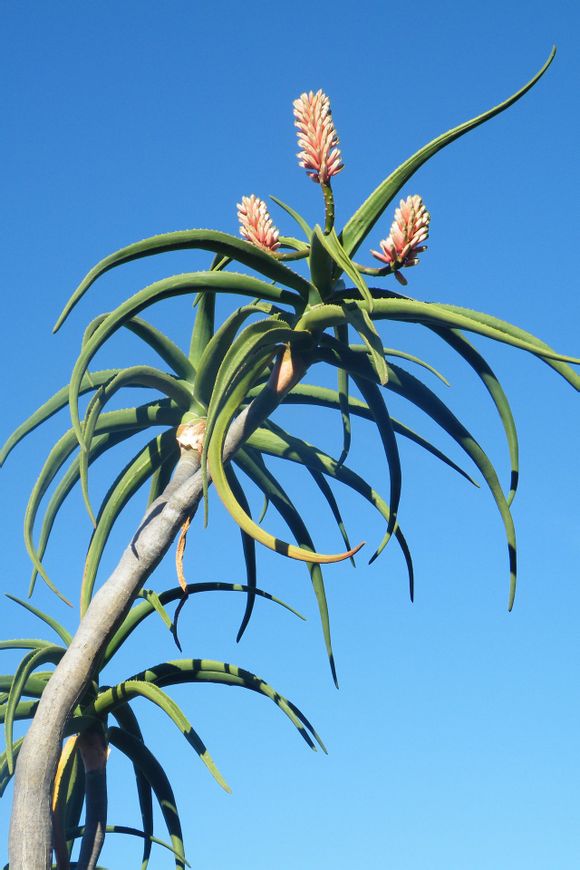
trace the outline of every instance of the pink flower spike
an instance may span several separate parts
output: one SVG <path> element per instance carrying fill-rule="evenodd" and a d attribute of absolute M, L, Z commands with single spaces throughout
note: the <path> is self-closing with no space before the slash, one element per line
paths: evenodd
<path fill-rule="evenodd" d="M 297 154 L 300 166 L 306 169 L 308 175 L 315 183 L 328 184 L 331 177 L 342 170 L 341 153 L 337 146 L 339 142 L 332 118 L 329 98 L 321 89 L 316 92 L 304 93 L 293 103 L 298 142 L 301 151 Z"/>
<path fill-rule="evenodd" d="M 420 196 L 416 195 L 400 201 L 400 207 L 396 209 L 393 223 L 388 237 L 380 242 L 381 252 L 371 250 L 373 256 L 391 267 L 399 281 L 406 284 L 406 280 L 397 272 L 400 268 L 413 266 L 418 263 L 417 255 L 428 248 L 422 244 L 428 237 L 429 233 L 430 214 L 426 209 Z"/>
<path fill-rule="evenodd" d="M 279 248 L 279 231 L 273 224 L 265 202 L 253 194 L 249 196 L 243 196 L 241 203 L 237 203 L 238 217 L 240 224 L 240 233 L 243 238 L 262 249 L 272 252 Z"/>

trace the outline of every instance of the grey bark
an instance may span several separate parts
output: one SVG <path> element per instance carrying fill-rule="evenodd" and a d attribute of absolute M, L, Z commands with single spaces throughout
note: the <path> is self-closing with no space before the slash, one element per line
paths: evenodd
<path fill-rule="evenodd" d="M 183 452 L 170 483 L 162 495 L 148 509 L 136 533 L 112 574 L 95 595 L 70 645 L 42 694 L 37 711 L 22 745 L 15 772 L 15 786 L 9 837 L 10 870 L 50 870 L 52 849 L 51 792 L 66 721 L 95 671 L 108 642 L 126 615 L 141 587 L 165 555 L 186 518 L 195 512 L 202 496 L 202 479 L 197 452 L 189 450 Z M 229 460 L 236 450 L 281 401 L 283 393 L 269 386 L 233 421 L 227 436 L 223 453 L 224 461 Z"/>

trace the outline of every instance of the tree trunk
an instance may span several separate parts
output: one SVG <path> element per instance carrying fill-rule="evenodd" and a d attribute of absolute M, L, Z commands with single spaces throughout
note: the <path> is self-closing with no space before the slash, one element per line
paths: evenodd
<path fill-rule="evenodd" d="M 162 495 L 150 506 L 130 544 L 125 550 L 117 567 L 95 595 L 68 649 L 55 670 L 43 693 L 35 716 L 23 742 L 16 767 L 14 796 L 10 828 L 9 853 L 11 870 L 50 870 L 52 849 L 51 795 L 65 724 L 79 698 L 96 670 L 108 642 L 123 620 L 141 588 L 168 550 L 185 519 L 194 513 L 202 497 L 202 478 L 198 453 L 193 450 L 183 450 L 172 480 Z M 296 367 L 288 350 L 276 365 L 269 383 L 258 397 L 232 422 L 224 448 L 224 461 L 228 460 L 245 440 L 278 405 L 287 391 L 303 376 L 306 367 L 301 360 Z"/>

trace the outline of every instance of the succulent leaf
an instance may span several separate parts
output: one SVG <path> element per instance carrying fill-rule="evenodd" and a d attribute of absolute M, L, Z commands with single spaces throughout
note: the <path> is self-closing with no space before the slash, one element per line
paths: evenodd
<path fill-rule="evenodd" d="M 270 255 L 248 242 L 226 233 L 202 229 L 193 229 L 157 235 L 127 246 L 106 257 L 93 267 L 78 286 L 66 305 L 56 323 L 53 332 L 57 331 L 73 309 L 90 287 L 101 275 L 113 268 L 136 259 L 176 250 L 201 249 L 214 252 L 220 256 L 235 260 L 272 280 L 279 282 L 295 290 L 306 298 L 308 294 L 308 284 L 302 277 L 285 266 Z"/>
<path fill-rule="evenodd" d="M 175 430 L 169 430 L 150 440 L 122 470 L 106 494 L 97 517 L 97 524 L 92 536 L 87 553 L 81 586 L 80 603 L 82 616 L 86 612 L 92 596 L 96 575 L 105 546 L 112 528 L 124 507 L 138 490 L 175 449 Z"/>
<path fill-rule="evenodd" d="M 245 610 L 236 638 L 236 642 L 240 641 L 247 627 L 253 611 L 256 596 L 255 592 L 257 584 L 256 548 L 254 539 L 242 529 L 240 529 L 244 559 L 246 567 L 246 576 L 248 591 Z M 236 499 L 247 514 L 251 516 L 250 507 L 244 491 L 230 463 L 225 469 L 228 482 Z"/>
<path fill-rule="evenodd" d="M 129 298 L 108 315 L 82 348 L 73 369 L 69 386 L 69 404 L 72 422 L 80 445 L 84 444 L 78 406 L 78 396 L 83 377 L 93 357 L 103 345 L 117 330 L 147 307 L 168 298 L 189 294 L 221 291 L 230 294 L 240 294 L 298 307 L 302 306 L 300 297 L 292 291 L 279 288 L 247 275 L 209 271 L 178 275 L 153 283 Z"/>
<path fill-rule="evenodd" d="M 311 724 L 292 702 L 288 700 L 267 683 L 255 674 L 230 663 L 212 660 L 192 659 L 181 659 L 161 663 L 134 676 L 132 680 L 139 682 L 153 683 L 160 687 L 197 682 L 210 682 L 218 684 L 246 688 L 270 698 L 290 720 L 310 748 L 315 749 L 314 740 L 326 754 L 326 749 L 320 737 Z"/>
<path fill-rule="evenodd" d="M 142 740 L 122 728 L 113 726 L 108 729 L 107 735 L 109 742 L 127 756 L 134 765 L 138 768 L 149 783 L 156 797 L 169 833 L 176 857 L 175 862 L 177 870 L 185 870 L 186 861 L 183 846 L 183 836 L 181 823 L 173 791 L 169 781 L 161 765 Z"/>
<path fill-rule="evenodd" d="M 80 452 L 80 476 L 82 495 L 90 518 L 94 527 L 96 523 L 90 502 L 88 490 L 88 476 L 89 458 L 94 432 L 103 409 L 118 391 L 127 386 L 157 389 L 174 402 L 185 414 L 192 406 L 192 396 L 190 388 L 172 376 L 150 366 L 133 366 L 121 370 L 108 382 L 100 387 L 94 394 L 87 408 L 83 428 L 84 449 Z"/>
<path fill-rule="evenodd" d="M 4 444 L 0 453 L 0 467 L 4 462 L 9 454 L 20 441 L 36 428 L 67 406 L 68 402 L 69 389 L 67 385 L 57 392 L 41 406 L 14 431 Z M 96 389 L 109 380 L 117 373 L 118 369 L 109 369 L 103 371 L 87 372 L 83 378 L 79 391 L 79 396 Z"/>
<path fill-rule="evenodd" d="M 341 234 L 341 239 L 344 249 L 352 257 L 364 239 L 372 229 L 387 207 L 403 186 L 423 164 L 443 148 L 458 138 L 511 106 L 536 84 L 546 71 L 554 58 L 556 51 L 553 47 L 546 62 L 527 84 L 507 99 L 485 112 L 463 123 L 432 140 L 403 163 L 381 183 L 357 210 L 347 222 Z"/>
<path fill-rule="evenodd" d="M 46 662 L 57 664 L 66 651 L 63 647 L 52 645 L 51 646 L 33 650 L 24 657 L 16 670 L 5 708 L 4 729 L 5 733 L 6 759 L 9 774 L 13 773 L 15 760 L 13 738 L 13 724 L 17 707 L 21 699 L 24 687 L 28 679 L 35 669 Z"/>
<path fill-rule="evenodd" d="M 160 707 L 169 717 L 182 733 L 188 743 L 193 748 L 219 785 L 227 792 L 232 792 L 216 766 L 204 743 L 189 722 L 177 704 L 152 681 L 144 681 L 136 677 L 122 682 L 109 689 L 102 690 L 95 701 L 93 707 L 94 713 L 98 716 L 104 716 L 111 712 L 121 703 L 125 703 L 136 697 L 143 697 Z"/>
<path fill-rule="evenodd" d="M 312 229 L 307 222 L 297 211 L 274 195 L 270 195 L 270 198 L 294 220 L 302 230 L 307 240 L 310 241 L 312 234 Z"/>
<path fill-rule="evenodd" d="M 137 764 L 133 763 L 133 768 L 135 777 L 140 810 L 143 828 L 143 832 L 148 839 L 144 839 L 141 870 L 147 870 L 150 856 L 154 829 L 153 808 L 153 794 L 151 785 Z M 131 708 L 130 704 L 124 704 L 116 708 L 113 715 L 122 729 L 136 739 L 143 742 L 143 735 L 136 716 Z"/>
<path fill-rule="evenodd" d="M 259 459 L 250 447 L 237 451 L 235 462 L 268 497 L 288 526 L 295 538 L 301 551 L 312 552 L 316 549 L 306 526 L 296 508 L 279 482 Z M 308 569 L 317 601 L 327 654 L 334 682 L 338 686 L 334 656 L 332 648 L 329 613 L 322 571 L 319 564 L 306 564 Z"/>
<path fill-rule="evenodd" d="M 105 663 L 111 660 L 121 646 L 143 620 L 154 612 L 153 606 L 150 602 L 146 601 L 133 607 L 109 643 L 104 654 Z M 185 590 L 188 596 L 198 593 L 207 592 L 240 592 L 248 595 L 249 587 L 245 585 L 221 582 L 189 583 Z M 259 588 L 255 588 L 254 594 L 278 604 L 301 619 L 306 619 L 303 615 L 282 600 Z M 174 601 L 182 599 L 183 591 L 179 585 L 158 594 L 162 606 Z"/>
<path fill-rule="evenodd" d="M 125 328 L 141 339 L 158 354 L 163 361 L 169 366 L 177 378 L 191 382 L 195 375 L 195 370 L 191 362 L 179 347 L 166 335 L 160 330 L 141 318 L 136 317 L 123 324 Z M 109 316 L 107 312 L 94 318 L 86 328 L 83 337 L 82 346 L 84 346 L 104 320 Z"/>

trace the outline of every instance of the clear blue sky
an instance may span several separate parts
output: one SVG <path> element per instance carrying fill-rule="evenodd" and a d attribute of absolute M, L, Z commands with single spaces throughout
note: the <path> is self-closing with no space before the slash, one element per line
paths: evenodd
<path fill-rule="evenodd" d="M 291 102 L 301 91 L 322 88 L 330 95 L 346 167 L 335 183 L 338 220 L 343 222 L 381 179 L 429 138 L 498 102 L 530 78 L 556 42 L 560 53 L 544 80 L 513 109 L 449 147 L 418 173 L 403 193 L 421 193 L 433 217 L 430 248 L 409 278 L 412 295 L 475 307 L 516 322 L 565 352 L 578 354 L 577 240 L 580 13 L 574 0 L 387 4 L 382 2 L 292 4 L 131 0 L 84 3 L 0 2 L 2 154 L 2 437 L 68 378 L 86 321 L 157 277 L 206 264 L 207 258 L 181 254 L 116 270 L 97 285 L 55 338 L 50 329 L 66 298 L 86 269 L 112 249 L 157 232 L 203 225 L 236 233 L 235 204 L 243 194 L 276 194 L 316 220 L 319 192 L 296 166 Z M 260 555 L 260 584 L 306 612 L 306 624 L 261 601 L 243 643 L 234 644 L 243 602 L 233 596 L 197 597 L 183 615 L 184 655 L 231 661 L 257 672 L 302 708 L 322 733 L 331 753 L 313 755 L 271 703 L 250 693 L 193 685 L 174 694 L 206 742 L 234 792 L 223 794 L 167 719 L 137 703 L 149 739 L 175 785 L 192 866 L 206 870 L 571 870 L 580 866 L 578 639 L 578 402 L 572 389 L 535 358 L 479 341 L 510 396 L 521 439 L 522 484 L 514 508 L 520 547 L 520 583 L 514 611 L 508 615 L 505 546 L 493 500 L 406 444 L 402 521 L 414 549 L 417 577 L 416 603 L 410 606 L 400 554 L 392 547 L 371 567 L 331 566 L 326 573 L 341 690 L 332 686 L 306 571 L 267 551 Z M 30 569 L 20 535 L 26 498 L 51 442 L 68 423 L 64 416 L 22 445 L 3 469 L 1 590 L 25 596 Z M 473 429 L 507 479 L 507 453 L 492 405 L 464 365 L 416 327 L 385 334 L 385 342 L 429 357 L 453 382 L 445 398 Z M 242 579 L 240 536 L 214 500 L 208 530 L 191 528 L 186 565 L 189 579 Z M 46 562 L 59 586 L 74 597 L 90 527 L 79 498 L 73 498 L 57 529 Z M 105 678 L 115 682 L 148 665 L 179 656 L 161 623 L 152 622 Z M 115 751 L 110 760 L 111 823 L 138 824 L 138 806 L 128 767 Z M 385 480 L 379 445 L 363 423 L 355 428 L 354 466 L 375 480 Z M 353 540 L 379 540 L 383 527 L 364 506 L 337 490 Z M 338 545 L 336 535 L 321 506 L 295 473 L 292 491 L 307 500 L 321 550 Z M 166 304 L 152 319 L 181 343 L 187 343 L 191 301 Z M 100 863 L 110 868 L 139 867 L 140 843 L 110 836 Z M 38 634 L 35 621 L 9 603 L 1 605 L 2 636 Z M 338 422 L 323 414 L 300 420 L 331 453 L 338 449 Z M 104 568 L 113 566 L 144 506 L 138 498 L 112 539 Z M 459 459 L 452 444 L 400 402 L 392 410 Z M 117 340 L 102 367 L 138 361 L 138 343 Z M 39 587 L 35 598 L 74 628 L 76 616 Z M 175 584 L 172 555 L 149 584 L 158 590 Z M 92 475 L 95 495 L 105 489 L 115 465 L 103 463 Z M 10 790 L 1 807 L 0 842 L 6 843 Z M 151 861 L 155 870 L 174 866 L 170 856 L 157 848 Z M 16 661 L 3 653 L 2 672 Z"/>

